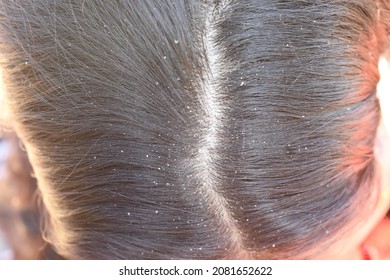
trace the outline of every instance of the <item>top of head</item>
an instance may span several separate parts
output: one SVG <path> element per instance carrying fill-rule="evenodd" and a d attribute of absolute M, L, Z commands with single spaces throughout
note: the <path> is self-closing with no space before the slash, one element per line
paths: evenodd
<path fill-rule="evenodd" d="M 2 58 L 10 105 L 17 129 L 25 142 L 37 176 L 47 212 L 48 237 L 67 258 L 274 258 L 313 257 L 350 229 L 354 217 L 368 215 L 357 206 L 370 200 L 376 173 L 373 148 L 380 113 L 374 90 L 379 79 L 377 62 L 387 43 L 387 7 L 380 2 L 381 15 L 373 0 L 356 1 L 274 1 L 260 5 L 257 1 L 108 1 L 79 2 L 39 0 L 35 1 L 3 1 L 1 8 L 3 20 L 0 26 Z"/>

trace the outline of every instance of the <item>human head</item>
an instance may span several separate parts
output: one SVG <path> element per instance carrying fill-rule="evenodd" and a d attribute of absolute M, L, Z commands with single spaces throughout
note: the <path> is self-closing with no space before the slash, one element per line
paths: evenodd
<path fill-rule="evenodd" d="M 303 258 L 324 257 L 319 252 L 335 254 L 332 244 L 357 230 L 375 208 L 381 192 L 381 173 L 374 155 L 376 131 L 381 118 L 375 89 L 379 79 L 377 61 L 388 45 L 389 17 L 389 1 L 356 0 L 348 1 L 208 1 L 55 1 L 51 0 L 15 1 L 4 0 L 1 4 L 1 48 L 10 108 L 18 133 L 24 141 L 37 177 L 46 213 L 47 237 L 66 258 Z M 339 252 L 341 257 L 348 256 L 350 248 L 345 252 Z"/>

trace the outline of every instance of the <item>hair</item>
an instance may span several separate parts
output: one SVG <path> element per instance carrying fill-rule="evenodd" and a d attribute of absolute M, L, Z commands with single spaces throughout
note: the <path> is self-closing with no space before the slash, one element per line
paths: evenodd
<path fill-rule="evenodd" d="M 50 245 L 43 241 L 39 225 L 39 206 L 36 202 L 36 181 L 31 175 L 32 170 L 27 157 L 25 150 L 14 133 L 9 131 L 9 127 L 3 127 L 0 120 L 0 224 L 0 259 L 6 258 L 23 259 L 58 259 L 61 257 L 56 255 Z"/>
<path fill-rule="evenodd" d="M 9 105 L 17 129 L 26 144 L 37 177 L 46 215 L 46 237 L 64 257 L 76 259 L 149 259 L 310 258 L 316 256 L 347 231 L 346 225 L 357 216 L 365 214 L 364 206 L 372 195 L 375 178 L 374 140 L 380 112 L 375 93 L 379 77 L 377 66 L 379 56 L 389 46 L 390 1 L 357 0 L 305 1 L 227 1 L 124 1 L 2 0 L 0 6 L 1 54 Z"/>

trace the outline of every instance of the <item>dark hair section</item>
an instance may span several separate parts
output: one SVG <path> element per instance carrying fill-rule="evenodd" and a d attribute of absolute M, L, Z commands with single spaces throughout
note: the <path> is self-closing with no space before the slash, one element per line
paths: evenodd
<path fill-rule="evenodd" d="M 124 259 L 309 258 L 315 256 L 346 231 L 345 226 L 357 215 L 365 215 L 362 207 L 372 195 L 375 170 L 373 147 L 379 112 L 375 91 L 379 76 L 377 68 L 378 57 L 387 48 L 389 29 L 389 1 L 358 0 L 268 1 L 157 1 L 1 0 L 0 47 L 10 106 L 19 132 L 28 146 L 46 211 L 47 237 L 64 257 L 80 259 Z"/>

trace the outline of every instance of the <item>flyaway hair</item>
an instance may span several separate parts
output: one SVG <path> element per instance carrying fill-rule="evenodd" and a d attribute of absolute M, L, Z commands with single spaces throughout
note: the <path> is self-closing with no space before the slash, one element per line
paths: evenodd
<path fill-rule="evenodd" d="M 389 1 L 358 0 L 304 1 L 269 0 L 227 1 L 152 1 L 0 0 L 0 54 L 6 82 L 9 106 L 18 132 L 26 144 L 37 177 L 45 214 L 45 235 L 63 257 L 78 259 L 183 259 L 310 258 L 326 249 L 329 244 L 346 232 L 345 224 L 356 216 L 366 215 L 362 205 L 373 194 L 372 183 L 375 179 L 375 161 L 373 155 L 373 143 L 380 113 L 375 91 L 379 78 L 377 65 L 380 54 L 388 47 L 390 19 Z"/>

